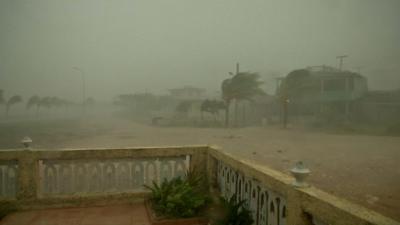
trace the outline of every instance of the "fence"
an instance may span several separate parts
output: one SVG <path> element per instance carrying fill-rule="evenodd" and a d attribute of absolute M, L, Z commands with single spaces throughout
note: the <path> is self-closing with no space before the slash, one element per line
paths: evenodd
<path fill-rule="evenodd" d="M 193 147 L 137 148 L 115 149 L 98 149 L 90 150 L 86 149 L 68 150 L 8 150 L 0 151 L 0 201 L 9 201 L 17 203 L 23 209 L 47 207 L 62 207 L 72 205 L 97 205 L 143 198 L 146 194 L 143 185 L 183 175 L 191 166 L 206 168 L 201 165 L 196 166 L 202 159 L 204 162 L 207 146 Z"/>

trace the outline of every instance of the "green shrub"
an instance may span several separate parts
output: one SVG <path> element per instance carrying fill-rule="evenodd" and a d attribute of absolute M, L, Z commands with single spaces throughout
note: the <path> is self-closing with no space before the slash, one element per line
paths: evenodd
<path fill-rule="evenodd" d="M 1 203 L 0 206 L 0 220 L 2 219 L 9 214 L 16 211 L 17 209 L 17 208 L 14 203 L 4 202 L 6 203 Z"/>
<path fill-rule="evenodd" d="M 153 207 L 157 214 L 162 216 L 176 218 L 183 218 L 192 217 L 198 215 L 200 212 L 206 205 L 208 201 L 207 189 L 205 188 L 204 177 L 196 172 L 191 171 L 186 174 L 184 178 L 177 177 L 170 180 L 165 180 L 159 185 L 153 181 L 153 186 L 144 186 L 152 191 L 150 199 Z"/>
<path fill-rule="evenodd" d="M 236 199 L 236 195 L 234 195 L 229 199 L 227 200 L 221 197 L 221 201 L 223 213 L 222 219 L 221 219 L 215 224 L 220 225 L 252 225 L 254 221 L 252 217 L 252 213 L 245 205 L 245 200 L 237 201 Z"/>

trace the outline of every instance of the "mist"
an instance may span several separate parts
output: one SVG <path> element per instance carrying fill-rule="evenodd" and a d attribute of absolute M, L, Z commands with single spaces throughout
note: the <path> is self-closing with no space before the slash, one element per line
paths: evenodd
<path fill-rule="evenodd" d="M 223 197 L 234 196 L 225 204 L 237 204 L 229 208 L 240 211 L 237 217 L 224 221 L 245 221 L 241 225 L 262 224 L 398 224 L 400 202 L 400 0 L 81 0 L 0 0 L 0 225 L 53 224 L 88 223 L 101 225 L 108 222 L 156 224 L 147 220 L 154 215 L 168 222 L 171 218 L 198 216 L 198 223 L 210 211 L 222 217 L 231 215 L 218 210 Z M 145 206 L 143 197 L 151 196 L 142 186 L 172 181 L 178 181 L 149 190 L 161 190 L 164 205 L 158 206 L 153 195 Z M 84 207 L 67 211 L 37 211 L 19 214 L 18 210 L 52 208 L 52 206 Z M 156 207 L 165 211 L 152 213 L 144 207 Z M 196 180 L 195 166 L 205 176 Z M 210 217 L 205 220 L 209 224 L 223 224 Z M 119 202 L 138 205 L 114 206 Z M 187 203 L 197 205 L 193 208 L 182 205 Z M 183 188 L 172 186 L 180 183 Z"/>
<path fill-rule="evenodd" d="M 286 75 L 290 70 L 316 65 L 337 66 L 336 56 L 345 54 L 349 56 L 344 63 L 344 69 L 359 71 L 368 78 L 370 89 L 395 89 L 400 87 L 400 65 L 397 61 L 400 57 L 400 13 L 400 4 L 397 0 L 375 1 L 371 0 L 335 1 L 308 0 L 304 1 L 210 1 L 186 1 L 182 0 L 160 1 L 128 0 L 116 1 L 97 0 L 71 1 L 40 0 L 36 1 L 2 0 L 0 4 L 0 83 L 10 94 L 63 96 L 75 100 L 80 100 L 81 76 L 73 67 L 79 67 L 85 72 L 88 96 L 108 101 L 120 93 L 149 91 L 164 94 L 168 89 L 186 85 L 193 85 L 205 88 L 213 95 L 220 87 L 220 82 L 233 70 L 235 62 L 240 62 L 242 71 L 258 71 L 266 83 L 265 90 L 271 93 L 275 91 L 275 77 Z"/>

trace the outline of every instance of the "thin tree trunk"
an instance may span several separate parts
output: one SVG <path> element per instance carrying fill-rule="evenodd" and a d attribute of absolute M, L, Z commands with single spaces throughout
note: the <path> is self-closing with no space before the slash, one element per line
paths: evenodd
<path fill-rule="evenodd" d="M 237 127 L 238 127 L 238 100 L 236 99 L 235 98 L 234 112 L 235 110 L 234 114 L 235 112 L 234 119 L 234 126 Z"/>
<path fill-rule="evenodd" d="M 228 100 L 226 105 L 225 112 L 225 127 L 228 128 L 229 126 L 229 109 L 230 103 Z"/>

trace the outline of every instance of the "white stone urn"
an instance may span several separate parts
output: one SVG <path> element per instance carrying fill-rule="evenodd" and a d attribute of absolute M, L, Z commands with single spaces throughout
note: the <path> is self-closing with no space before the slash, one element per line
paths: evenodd
<path fill-rule="evenodd" d="M 301 188 L 310 186 L 309 185 L 309 184 L 305 182 L 306 178 L 309 176 L 310 172 L 311 171 L 307 168 L 306 167 L 302 161 L 300 161 L 296 163 L 294 169 L 293 167 L 290 171 L 295 178 L 295 180 L 292 184 L 293 186 Z"/>

